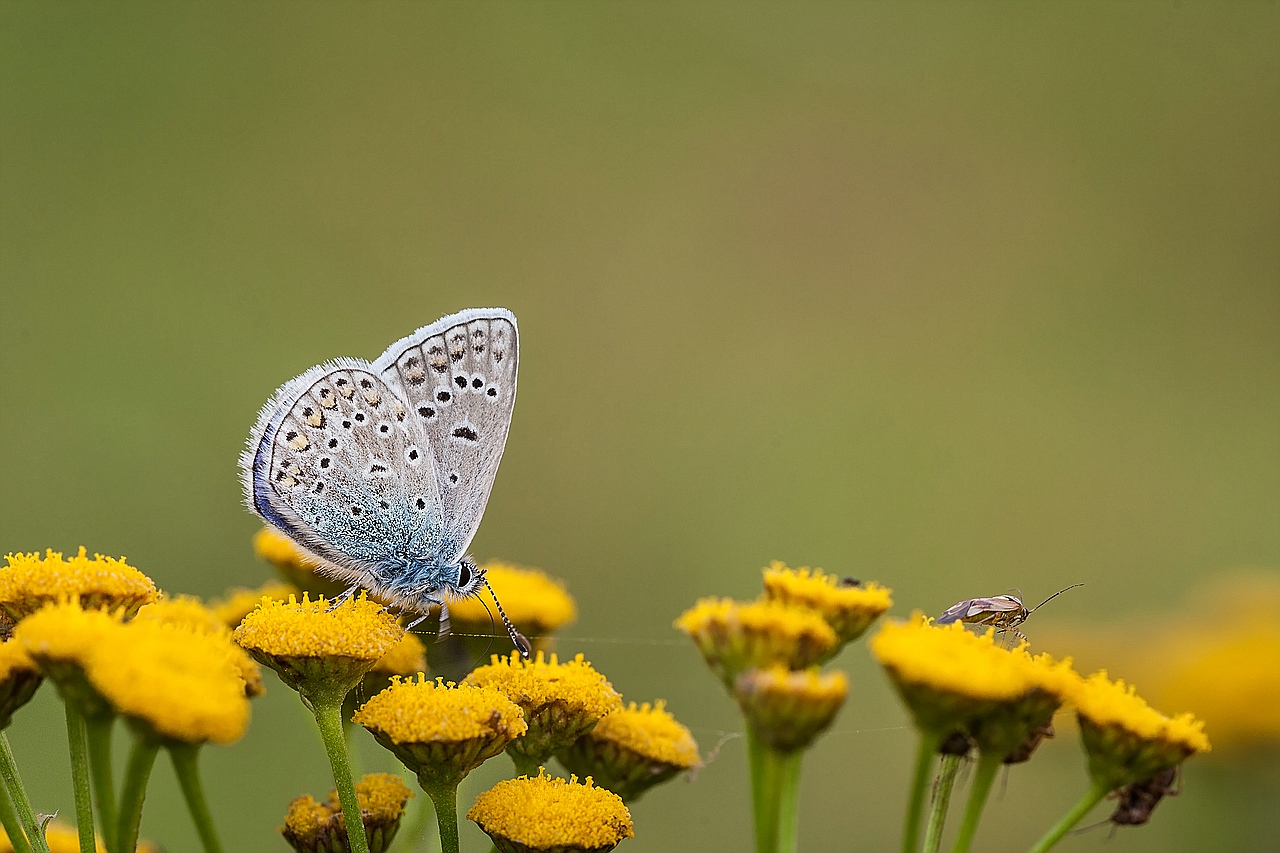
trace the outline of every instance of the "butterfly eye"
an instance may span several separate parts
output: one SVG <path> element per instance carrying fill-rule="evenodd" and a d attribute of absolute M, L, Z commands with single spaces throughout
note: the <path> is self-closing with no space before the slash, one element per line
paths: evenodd
<path fill-rule="evenodd" d="M 469 583 L 471 579 L 471 572 L 468 566 L 465 563 L 460 566 L 458 584 L 459 587 L 466 587 Z"/>

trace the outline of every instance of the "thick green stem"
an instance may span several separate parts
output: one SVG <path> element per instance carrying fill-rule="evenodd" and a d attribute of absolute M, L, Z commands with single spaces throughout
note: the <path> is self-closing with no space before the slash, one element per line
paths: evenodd
<path fill-rule="evenodd" d="M 778 755 L 778 760 L 782 763 L 779 811 L 779 853 L 796 853 L 798 842 L 798 825 L 799 815 L 798 804 L 799 784 L 804 750 L 797 750 L 792 752 Z"/>
<path fill-rule="evenodd" d="M 0 823 L 3 827 L 10 841 L 10 845 L 15 853 L 31 853 L 31 848 L 26 839 L 26 835 L 6 787 L 0 784 Z"/>
<path fill-rule="evenodd" d="M 943 756 L 938 774 L 935 780 L 935 786 L 923 848 L 923 853 L 937 853 L 940 847 L 946 817 L 958 767 L 963 756 L 951 754 Z"/>
<path fill-rule="evenodd" d="M 342 709 L 341 696 L 335 701 L 322 702 L 311 696 L 316 720 L 330 761 L 335 783 L 342 809 L 352 853 L 369 853 L 368 845 L 347 753 L 342 721 Z"/>
<path fill-rule="evenodd" d="M 1005 753 L 993 752 L 981 752 L 979 758 L 963 820 L 953 848 L 953 853 L 965 853 L 969 850 L 997 772 L 1002 765 Z"/>
<path fill-rule="evenodd" d="M 84 717 L 72 702 L 64 702 L 70 757 L 79 844 L 81 853 L 95 853 L 96 848 L 90 787 L 90 773 L 86 725 Z"/>
<path fill-rule="evenodd" d="M 18 771 L 6 733 L 0 729 L 0 773 L 30 846 L 35 853 L 50 853 L 41 827 L 37 821 Z"/>
<path fill-rule="evenodd" d="M 904 828 L 902 849 L 903 853 L 915 853 L 919 848 L 919 829 L 934 762 L 943 737 L 937 732 L 921 730 L 916 764 L 909 796 Z"/>
<path fill-rule="evenodd" d="M 199 745 L 181 744 L 169 746 L 170 756 L 191 817 L 206 853 L 223 853 L 208 806 L 198 769 Z"/>
<path fill-rule="evenodd" d="M 424 788 L 434 804 L 439 829 L 442 853 L 459 853 L 459 835 L 456 805 L 457 786 L 439 785 Z"/>
<path fill-rule="evenodd" d="M 1095 782 L 1076 805 L 1032 847 L 1029 853 L 1046 853 L 1109 793 L 1109 788 L 1103 783 Z"/>
<path fill-rule="evenodd" d="M 134 742 L 126 772 L 121 798 L 117 840 L 119 853 L 134 853 L 139 835 L 142 813 L 148 782 L 160 745 L 158 740 L 143 734 L 135 733 Z"/>
<path fill-rule="evenodd" d="M 756 849 L 757 853 L 795 853 L 798 831 L 798 794 L 802 752 L 782 753 L 768 747 L 748 727 L 747 738 L 751 779 Z"/>
<path fill-rule="evenodd" d="M 90 771 L 100 835 L 104 841 L 109 853 L 118 853 L 118 820 L 113 773 L 112 744 L 112 731 L 115 717 L 105 716 L 96 716 L 85 719 L 90 763 Z"/>

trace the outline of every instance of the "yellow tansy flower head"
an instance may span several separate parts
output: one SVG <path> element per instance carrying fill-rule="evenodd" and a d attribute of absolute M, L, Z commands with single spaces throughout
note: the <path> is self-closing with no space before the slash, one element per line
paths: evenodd
<path fill-rule="evenodd" d="M 379 742 L 399 758 L 419 779 L 425 788 L 456 785 L 466 774 L 489 758 L 502 752 L 511 741 L 526 731 L 527 727 L 521 710 L 503 694 L 493 689 L 465 684 L 447 686 L 441 681 L 427 681 L 421 676 L 416 680 L 405 680 L 393 676 L 391 686 L 370 699 L 354 716 L 353 721 L 369 730 Z"/>
<path fill-rule="evenodd" d="M 556 754 L 564 768 L 582 777 L 593 777 L 597 784 L 621 796 L 624 801 L 633 801 L 650 788 L 675 776 L 701 765 L 697 744 L 688 728 L 678 722 L 665 708 L 665 703 L 660 700 L 655 704 L 645 703 L 638 707 L 633 701 L 628 707 L 615 710 L 603 717 L 591 731 L 581 737 L 570 747 Z"/>
<path fill-rule="evenodd" d="M 803 669 L 818 663 L 830 655 L 838 647 L 838 637 L 830 625 L 815 611 L 772 601 L 762 601 L 745 604 L 726 599 L 708 598 L 700 601 L 676 620 L 675 626 L 692 638 L 709 666 L 730 690 L 738 675 L 749 667 L 761 668 L 779 664 L 791 669 Z"/>
<path fill-rule="evenodd" d="M 329 598 L 335 598 L 345 591 L 346 585 L 320 573 L 321 564 L 301 551 L 289 537 L 272 527 L 265 527 L 253 536 L 253 547 L 258 556 L 271 564 L 286 583 L 305 592 Z"/>
<path fill-rule="evenodd" d="M 835 631 L 842 646 L 860 637 L 876 619 L 888 611 L 892 605 L 891 590 L 872 582 L 864 584 L 842 580 L 821 570 L 804 567 L 793 570 L 780 561 L 774 561 L 764 572 L 765 597 L 770 600 L 807 608 L 817 611 Z"/>
<path fill-rule="evenodd" d="M 602 853 L 613 849 L 621 840 L 635 836 L 629 812 L 618 795 L 594 786 L 590 779 L 584 784 L 578 784 L 576 777 L 569 780 L 550 778 L 541 773 L 535 777 L 525 777 L 504 781 L 479 796 L 467 814 L 491 839 L 500 853 Z"/>
<path fill-rule="evenodd" d="M 291 584 L 276 582 L 269 582 L 256 589 L 249 589 L 241 587 L 234 588 L 228 591 L 225 598 L 214 602 L 211 607 L 216 616 L 230 629 L 236 628 L 247 614 L 257 608 L 265 598 L 270 600 L 287 601 L 291 595 L 301 595 L 301 590 Z"/>
<path fill-rule="evenodd" d="M 735 684 L 734 693 L 748 723 L 763 743 L 780 752 L 787 753 L 808 748 L 817 736 L 830 726 L 845 700 L 848 689 L 848 678 L 841 672 L 821 673 L 815 668 L 797 672 L 775 666 L 764 669 L 750 669 L 740 675 Z"/>
<path fill-rule="evenodd" d="M 1092 777 L 1112 790 L 1148 779 L 1164 769 L 1175 766 L 1194 754 L 1209 751 L 1210 744 L 1203 730 L 1203 723 L 1189 713 L 1170 718 L 1150 707 L 1133 688 L 1122 681 L 1110 682 L 1105 672 L 1099 672 L 1081 681 L 1073 698 Z"/>
<path fill-rule="evenodd" d="M 92 684 L 119 713 L 143 724 L 160 737 L 186 743 L 229 743 L 239 739 L 248 725 L 249 711 L 238 653 L 228 637 L 159 622 L 136 621 L 104 635 L 98 648 L 88 658 L 86 671 Z"/>
<path fill-rule="evenodd" d="M 965 734 L 981 751 L 999 754 L 1005 763 L 1017 763 L 1028 760 L 1038 745 L 1051 730 L 1053 715 L 1078 688 L 1080 678 L 1071 667 L 1070 660 L 1058 662 L 1048 655 L 1031 656 L 1022 648 L 1010 650 L 1001 650 L 1011 658 L 1013 663 L 1024 668 L 1032 684 L 1028 691 L 1015 699 L 997 704 L 988 712 L 970 719 L 965 727 Z"/>
<path fill-rule="evenodd" d="M 553 653 L 548 661 L 540 651 L 532 661 L 523 659 L 514 651 L 509 658 L 493 657 L 490 665 L 478 668 L 467 677 L 466 683 L 495 688 L 521 708 L 529 730 L 507 748 L 518 768 L 536 767 L 592 729 L 600 718 L 621 706 L 621 698 L 604 676 L 598 672 L 580 654 L 562 664 Z"/>
<path fill-rule="evenodd" d="M 289 602 L 267 601 L 246 616 L 234 633 L 234 640 L 260 662 L 276 671 L 284 682 L 305 695 L 339 702 L 359 681 L 404 636 L 404 631 L 394 616 L 361 594 L 335 607 L 322 598 L 312 602 L 305 592 L 301 603 L 291 596 Z"/>
<path fill-rule="evenodd" d="M 11 640 L 0 643 L 0 729 L 6 728 L 12 722 L 12 715 L 32 698 L 42 682 L 42 677 L 39 669 L 20 643 Z"/>
<path fill-rule="evenodd" d="M 222 619 L 196 597 L 183 595 L 171 597 L 162 594 L 158 600 L 141 608 L 135 619 L 190 628 L 195 631 L 213 635 L 231 640 L 231 632 Z M 250 698 L 262 695 L 266 692 L 260 668 L 246 651 L 233 643 L 228 643 L 245 684 L 245 694 Z"/>
<path fill-rule="evenodd" d="M 114 713 L 110 705 L 88 679 L 87 672 L 89 661 L 111 634 L 122 629 L 122 613 L 82 609 L 75 600 L 47 606 L 18 625 L 11 640 L 31 656 L 43 673 L 53 681 L 64 701 L 71 703 L 86 717 L 97 718 L 110 717 Z"/>
<path fill-rule="evenodd" d="M 909 621 L 888 621 L 871 641 L 870 648 L 922 729 L 944 735 L 996 707 L 1025 695 L 1039 684 L 1026 661 L 995 645 L 992 633 L 977 636 L 958 623 L 935 627 L 918 613 Z"/>
<path fill-rule="evenodd" d="M 574 600 L 566 591 L 562 583 L 538 569 L 527 568 L 499 561 L 490 561 L 483 566 L 486 578 L 513 624 L 523 633 L 534 636 L 553 632 L 576 619 L 576 606 Z M 450 605 L 450 615 L 454 625 L 489 628 L 496 609 L 495 602 L 488 590 L 482 588 L 477 596 L 464 598 Z"/>
<path fill-rule="evenodd" d="M 285 840 L 297 853 L 331 853 L 350 850 L 346 826 L 338 796 L 334 789 L 325 803 L 319 803 L 308 794 L 291 801 L 281 832 Z M 398 775 L 383 773 L 365 775 L 355 786 L 362 821 L 371 853 L 382 853 L 389 848 L 400 826 L 406 802 L 415 795 Z"/>
<path fill-rule="evenodd" d="M 43 558 L 36 553 L 6 555 L 6 566 L 0 568 L 0 612 L 17 623 L 47 604 L 77 597 L 85 608 L 121 608 L 127 616 L 132 615 L 139 607 L 156 599 L 157 591 L 153 581 L 123 560 L 96 555 L 90 560 L 82 546 L 76 556 L 66 560 L 61 553 L 48 550 Z"/>

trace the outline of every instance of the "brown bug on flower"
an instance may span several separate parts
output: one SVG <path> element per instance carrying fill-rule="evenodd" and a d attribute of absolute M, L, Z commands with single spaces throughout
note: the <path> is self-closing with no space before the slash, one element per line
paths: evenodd
<path fill-rule="evenodd" d="M 1017 628 L 1034 612 L 1050 600 L 1073 588 L 1084 585 L 1080 582 L 1058 591 L 1031 609 L 1026 608 L 1021 599 L 1014 595 L 1001 595 L 992 597 L 963 600 L 949 608 L 935 620 L 934 624 L 943 625 L 959 622 L 992 627 L 1005 634 L 1011 633 L 1026 643 L 1027 639 Z"/>
<path fill-rule="evenodd" d="M 1117 792 L 1118 803 L 1109 821 L 1117 826 L 1125 825 L 1134 826 L 1143 825 L 1149 820 L 1154 809 L 1165 795 L 1173 796 L 1180 792 L 1174 788 L 1178 781 L 1178 765 L 1160 771 L 1150 778 L 1123 788 Z"/>

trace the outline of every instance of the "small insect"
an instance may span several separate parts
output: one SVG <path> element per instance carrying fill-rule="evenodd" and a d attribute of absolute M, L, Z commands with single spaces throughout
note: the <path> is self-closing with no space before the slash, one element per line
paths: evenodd
<path fill-rule="evenodd" d="M 1066 591 L 1084 584 L 1078 583 L 1058 591 L 1031 609 L 1027 609 L 1020 598 L 1014 595 L 1002 595 L 986 598 L 977 598 L 961 601 L 949 608 L 935 620 L 934 624 L 941 625 L 962 622 L 970 624 L 990 626 L 1003 633 L 1012 634 L 1024 642 L 1028 639 L 1017 628 L 1034 612 L 1046 603 Z"/>
<path fill-rule="evenodd" d="M 1128 786 L 1117 792 L 1118 803 L 1115 810 L 1108 820 L 1116 826 L 1126 825 L 1133 826 L 1143 825 L 1149 820 L 1156 806 L 1167 795 L 1173 796 L 1180 792 L 1174 788 L 1178 781 L 1178 769 L 1176 765 L 1165 769 L 1145 780 Z"/>
<path fill-rule="evenodd" d="M 433 605 L 440 607 L 440 636 L 448 634 L 448 601 L 475 594 L 488 584 L 483 570 L 465 553 L 481 521 L 504 448 L 516 396 L 518 341 L 516 318 L 505 309 L 471 309 L 444 317 L 394 343 L 374 362 L 344 357 L 312 368 L 281 386 L 263 408 L 239 463 L 248 507 L 321 563 L 321 572 L 351 585 L 340 599 L 362 587 L 424 618 Z M 529 644 L 497 607 L 516 647 L 528 658 Z"/>

